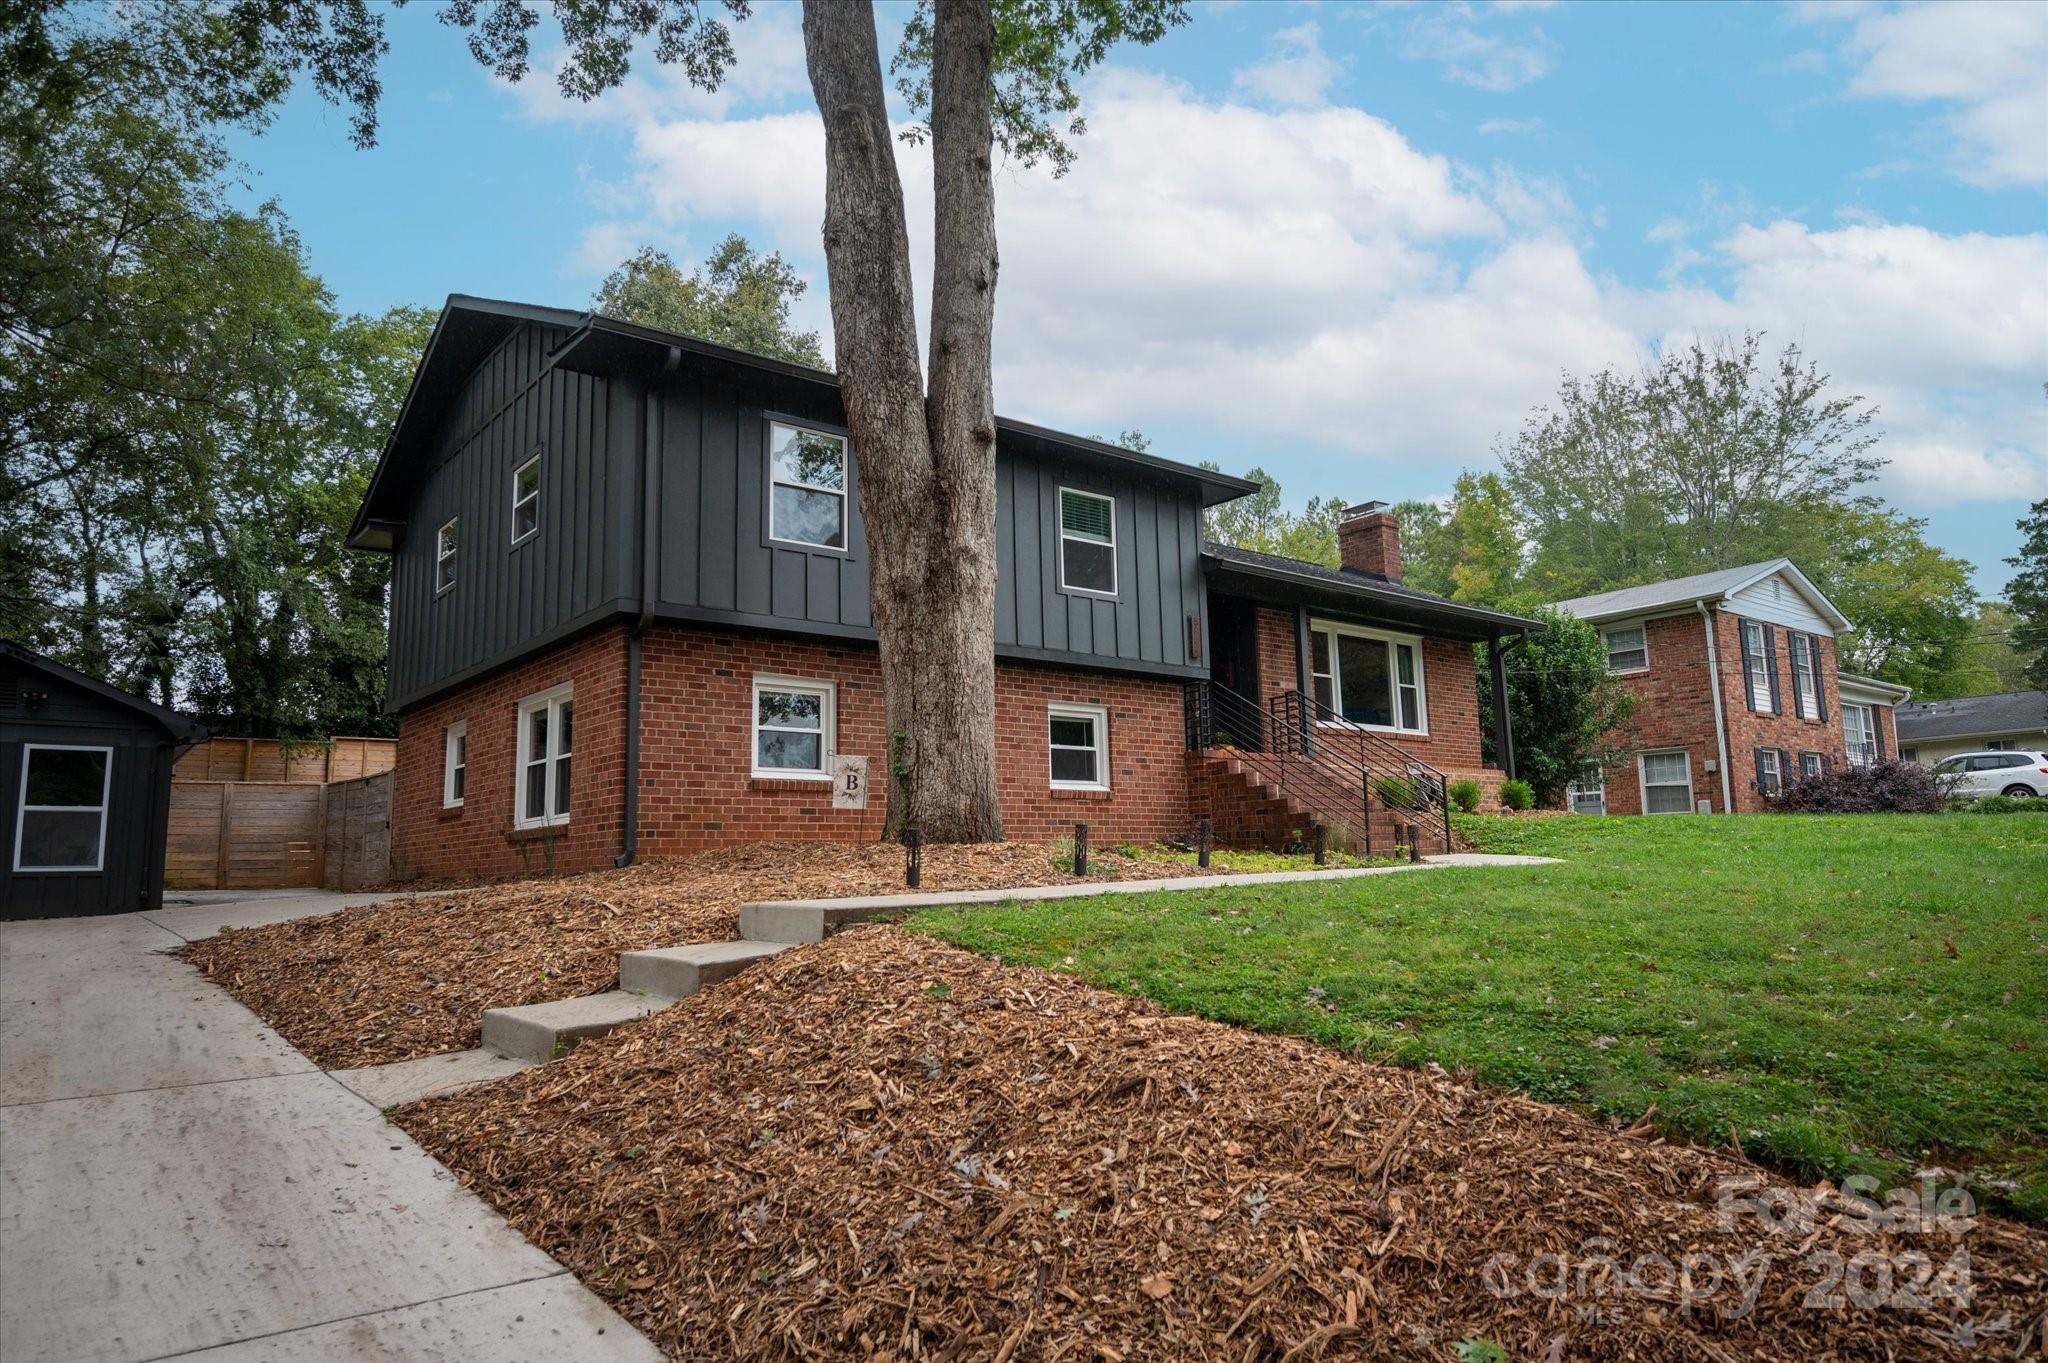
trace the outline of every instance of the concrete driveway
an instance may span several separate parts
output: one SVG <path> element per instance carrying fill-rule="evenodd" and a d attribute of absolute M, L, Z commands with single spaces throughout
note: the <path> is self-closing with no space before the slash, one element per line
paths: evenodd
<path fill-rule="evenodd" d="M 377 897 L 275 892 L 191 897 L 150 914 L 0 924 L 0 1357 L 12 1363 L 49 1359 L 143 1360 L 189 1355 L 208 1360 L 370 1359 L 648 1360 L 659 1353 L 551 1258 L 532 1247 L 369 1104 L 321 1071 L 225 993 L 164 951 L 228 925 L 246 926 L 327 911 Z"/>

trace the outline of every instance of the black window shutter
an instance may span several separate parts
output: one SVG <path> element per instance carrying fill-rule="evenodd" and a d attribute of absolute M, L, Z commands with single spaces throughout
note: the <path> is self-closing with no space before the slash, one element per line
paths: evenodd
<path fill-rule="evenodd" d="M 1755 779 L 1756 787 L 1760 793 L 1768 794 L 1768 789 L 1766 784 L 1765 749 L 1758 747 L 1753 750 L 1753 758 L 1755 769 Z"/>
<path fill-rule="evenodd" d="M 1820 754 L 1821 768 L 1823 773 L 1831 773 L 1833 765 L 1831 755 L 1824 753 Z"/>
<path fill-rule="evenodd" d="M 1764 659 L 1769 678 L 1770 708 L 1772 714 L 1782 714 L 1782 708 L 1774 637 L 1775 631 L 1769 624 L 1764 624 L 1761 630 L 1764 642 Z"/>
<path fill-rule="evenodd" d="M 1824 723 L 1828 719 L 1828 713 L 1818 640 L 1818 636 L 1808 636 L 1806 642 L 1810 652 L 1812 674 L 1818 709 L 1817 718 Z"/>
<path fill-rule="evenodd" d="M 1747 621 L 1738 620 L 1738 631 L 1742 664 L 1742 683 L 1746 702 L 1749 709 L 1755 711 L 1760 708 L 1757 703 L 1752 682 L 1752 661 L 1754 657 Z"/>
<path fill-rule="evenodd" d="M 1875 705 L 1866 708 L 1870 726 L 1875 757 L 1880 761 L 1885 760 L 1885 751 L 1882 719 L 1880 713 L 1881 707 Z"/>
<path fill-rule="evenodd" d="M 1780 790 L 1788 789 L 1793 780 L 1792 755 L 1788 750 L 1779 749 L 1780 775 Z"/>

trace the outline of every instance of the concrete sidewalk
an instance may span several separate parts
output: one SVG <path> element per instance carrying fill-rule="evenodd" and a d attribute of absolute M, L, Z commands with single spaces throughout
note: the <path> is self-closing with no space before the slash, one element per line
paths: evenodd
<path fill-rule="evenodd" d="M 308 1359 L 652 1360 L 658 1351 L 549 1257 L 532 1247 L 375 1109 L 314 1066 L 225 993 L 164 952 L 220 929 L 320 913 L 383 896 L 272 893 L 167 905 L 158 913 L 0 924 L 0 1357 L 12 1363 L 46 1359 L 143 1360 L 190 1354 L 206 1360 Z"/>

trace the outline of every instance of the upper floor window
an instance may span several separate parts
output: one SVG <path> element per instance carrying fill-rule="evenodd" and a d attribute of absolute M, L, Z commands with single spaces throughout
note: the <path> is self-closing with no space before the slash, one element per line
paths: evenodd
<path fill-rule="evenodd" d="M 830 779 L 829 763 L 834 747 L 836 687 L 831 683 L 758 676 L 754 681 L 753 776 L 769 778 Z"/>
<path fill-rule="evenodd" d="M 1770 630 L 1759 621 L 1742 620 L 1742 650 L 1747 689 L 1748 706 L 1752 711 L 1776 712 L 1776 695 L 1775 672 L 1770 645 Z"/>
<path fill-rule="evenodd" d="M 1049 760 L 1050 784 L 1053 788 L 1107 790 L 1110 786 L 1107 745 L 1108 713 L 1104 706 L 1055 703 L 1049 706 Z"/>
<path fill-rule="evenodd" d="M 1118 590 L 1115 533 L 1115 502 L 1113 497 L 1064 487 L 1060 491 L 1060 584 L 1066 590 L 1114 596 Z"/>
<path fill-rule="evenodd" d="M 14 869 L 19 872 L 99 872 L 103 867 L 113 749 L 106 747 L 25 744 L 15 838 Z"/>
<path fill-rule="evenodd" d="M 1613 673 L 1629 672 L 1645 670 L 1648 665 L 1645 627 L 1639 624 L 1611 628 L 1604 631 L 1608 670 Z"/>
<path fill-rule="evenodd" d="M 1347 626 L 1317 621 L 1310 631 L 1312 681 L 1319 720 L 1418 733 L 1426 732 L 1422 668 L 1416 641 Z"/>
<path fill-rule="evenodd" d="M 435 573 L 436 593 L 445 592 L 455 584 L 457 574 L 458 546 L 458 518 L 451 518 L 438 531 L 436 545 L 436 562 Z"/>
<path fill-rule="evenodd" d="M 512 481 L 511 543 L 517 545 L 536 533 L 539 524 L 541 491 L 540 484 L 541 457 L 537 454 L 513 471 Z"/>
<path fill-rule="evenodd" d="M 1787 644 L 1791 662 L 1797 710 L 1799 717 L 1815 720 L 1821 718 L 1819 694 L 1817 680 L 1817 648 L 1811 636 L 1788 632 Z"/>
<path fill-rule="evenodd" d="M 518 708 L 517 779 L 515 787 L 515 825 L 523 828 L 564 824 L 569 821 L 571 761 L 573 745 L 573 686 L 565 685 L 521 701 Z"/>
<path fill-rule="evenodd" d="M 446 729 L 444 740 L 444 775 L 443 806 L 449 808 L 459 807 L 464 804 L 466 784 L 466 721 L 459 721 Z"/>
<path fill-rule="evenodd" d="M 769 423 L 770 483 L 769 536 L 775 540 L 838 550 L 846 548 L 846 440 L 837 435 L 776 422 Z"/>

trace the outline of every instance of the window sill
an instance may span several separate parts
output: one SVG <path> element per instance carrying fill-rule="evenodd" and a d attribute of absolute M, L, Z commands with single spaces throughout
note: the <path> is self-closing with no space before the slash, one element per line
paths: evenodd
<path fill-rule="evenodd" d="M 442 822 L 449 822 L 459 820 L 465 816 L 465 806 L 458 804 L 451 806 L 443 806 L 437 813 L 437 819 Z"/>
<path fill-rule="evenodd" d="M 569 821 L 565 820 L 557 823 L 524 827 L 512 827 L 506 831 L 505 837 L 508 842 L 519 843 L 544 840 L 551 837 L 558 838 L 566 835 L 570 827 Z"/>
<path fill-rule="evenodd" d="M 1049 790 L 1050 796 L 1057 800 L 1106 801 L 1113 798 L 1114 792 L 1110 788 L 1097 787 L 1052 786 Z"/>
<path fill-rule="evenodd" d="M 1344 721 L 1328 721 L 1318 720 L 1315 725 L 1316 730 L 1337 733 L 1364 733 L 1402 738 L 1425 739 L 1429 737 L 1428 729 L 1409 730 L 1388 726 L 1360 724 Z"/>

